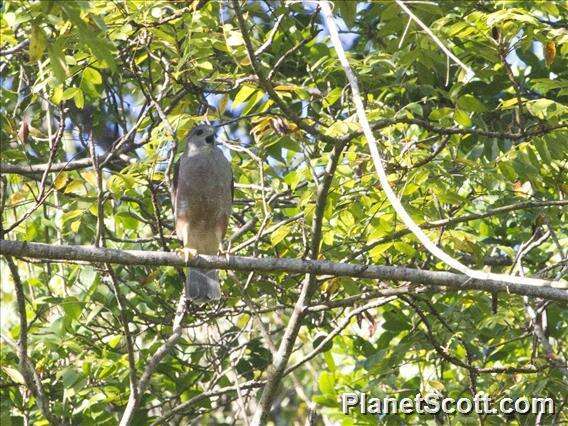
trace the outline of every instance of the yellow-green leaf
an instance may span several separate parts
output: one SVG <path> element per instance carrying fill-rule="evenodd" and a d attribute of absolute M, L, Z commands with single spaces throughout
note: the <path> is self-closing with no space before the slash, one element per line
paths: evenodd
<path fill-rule="evenodd" d="M 66 174 L 60 174 L 55 178 L 54 183 L 54 187 L 58 190 L 62 189 L 66 184 L 68 180 L 68 178 Z"/>
<path fill-rule="evenodd" d="M 73 221 L 70 226 L 71 231 L 75 233 L 79 231 L 81 224 L 81 219 L 75 221 Z"/>
<path fill-rule="evenodd" d="M 272 245 L 274 246 L 278 244 L 280 242 L 289 234 L 291 230 L 291 226 L 289 225 L 284 225 L 277 229 L 272 233 L 270 237 Z"/>
<path fill-rule="evenodd" d="M 66 187 L 64 191 L 64 193 L 72 193 L 78 195 L 83 195 L 86 193 L 84 185 L 82 181 L 78 180 L 72 180 Z"/>
<path fill-rule="evenodd" d="M 243 85 L 235 97 L 233 101 L 232 108 L 236 108 L 242 103 L 248 99 L 248 98 L 256 89 L 255 87 L 247 85 Z"/>
<path fill-rule="evenodd" d="M 25 384 L 25 381 L 23 376 L 19 371 L 14 368 L 5 366 L 2 366 L 2 370 L 8 375 L 13 382 L 20 384 Z"/>
<path fill-rule="evenodd" d="M 388 243 L 379 244 L 373 248 L 368 253 L 372 260 L 375 261 L 381 258 L 383 253 L 387 251 L 393 244 L 392 242 L 386 242 Z"/>
<path fill-rule="evenodd" d="M 83 109 L 84 105 L 84 97 L 83 93 L 81 89 L 77 89 L 73 97 L 75 105 L 80 109 Z"/>
<path fill-rule="evenodd" d="M 83 72 L 83 79 L 85 79 L 89 82 L 94 85 L 98 85 L 102 83 L 102 77 L 100 73 L 95 69 L 91 67 L 87 67 Z"/>
<path fill-rule="evenodd" d="M 61 39 L 48 46 L 48 53 L 50 61 L 50 66 L 53 73 L 59 83 L 64 84 L 68 72 L 67 63 L 66 65 L 64 54 L 62 50 L 61 43 Z"/>
<path fill-rule="evenodd" d="M 86 171 L 81 173 L 81 175 L 87 182 L 93 186 L 97 187 L 97 179 L 96 174 L 95 172 L 91 170 L 92 171 Z"/>
<path fill-rule="evenodd" d="M 37 25 L 33 25 L 31 30 L 29 48 L 29 53 L 30 61 L 35 61 L 40 60 L 45 50 L 47 42 L 46 36 L 42 28 Z"/>

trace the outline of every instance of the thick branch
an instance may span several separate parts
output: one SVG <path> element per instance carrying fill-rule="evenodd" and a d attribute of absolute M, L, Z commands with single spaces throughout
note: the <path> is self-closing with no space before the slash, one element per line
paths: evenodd
<path fill-rule="evenodd" d="M 37 259 L 65 261 L 79 261 L 109 263 L 128 265 L 161 266 L 183 267 L 190 266 L 207 269 L 216 269 L 264 272 L 310 273 L 321 275 L 344 276 L 392 281 L 401 281 L 432 286 L 444 286 L 454 290 L 476 290 L 492 292 L 503 292 L 560 301 L 568 301 L 568 284 L 564 281 L 533 280 L 533 284 L 514 284 L 495 279 L 473 279 L 461 274 L 442 271 L 432 271 L 393 266 L 364 265 L 284 258 L 260 258 L 233 256 L 198 256 L 185 263 L 184 258 L 176 253 L 165 252 L 95 248 L 91 246 L 64 246 L 27 242 L 0 240 L 0 255 L 8 256 L 27 257 Z"/>

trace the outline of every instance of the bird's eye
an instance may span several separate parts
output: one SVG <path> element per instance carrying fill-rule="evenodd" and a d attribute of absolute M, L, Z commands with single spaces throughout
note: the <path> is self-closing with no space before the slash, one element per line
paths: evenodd
<path fill-rule="evenodd" d="M 199 129 L 196 133 L 197 136 L 201 136 L 204 132 L 204 131 L 200 129 L 200 131 Z"/>

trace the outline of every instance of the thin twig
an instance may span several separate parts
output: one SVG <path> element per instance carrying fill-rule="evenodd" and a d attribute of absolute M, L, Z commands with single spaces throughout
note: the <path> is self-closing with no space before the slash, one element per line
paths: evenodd
<path fill-rule="evenodd" d="M 403 11 L 423 29 L 428 35 L 440 48 L 444 53 L 463 69 L 466 73 L 466 79 L 471 79 L 475 74 L 471 68 L 463 63 L 460 59 L 451 52 L 431 30 L 431 29 L 420 20 L 405 4 L 402 0 L 396 0 L 395 1 Z"/>

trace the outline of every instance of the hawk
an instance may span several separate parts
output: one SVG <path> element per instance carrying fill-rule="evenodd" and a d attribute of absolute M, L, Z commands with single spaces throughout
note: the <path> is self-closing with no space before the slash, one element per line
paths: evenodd
<path fill-rule="evenodd" d="M 175 222 L 176 234 L 182 241 L 186 261 L 197 254 L 216 255 L 226 232 L 231 211 L 233 196 L 233 179 L 231 166 L 221 150 L 215 144 L 215 131 L 213 127 L 202 124 L 192 129 L 188 137 L 185 149 L 175 166 L 173 183 Z M 185 288 L 187 297 L 192 300 L 199 301 L 215 300 L 220 298 L 221 293 L 217 270 L 209 270 L 198 268 L 189 268 Z"/>

